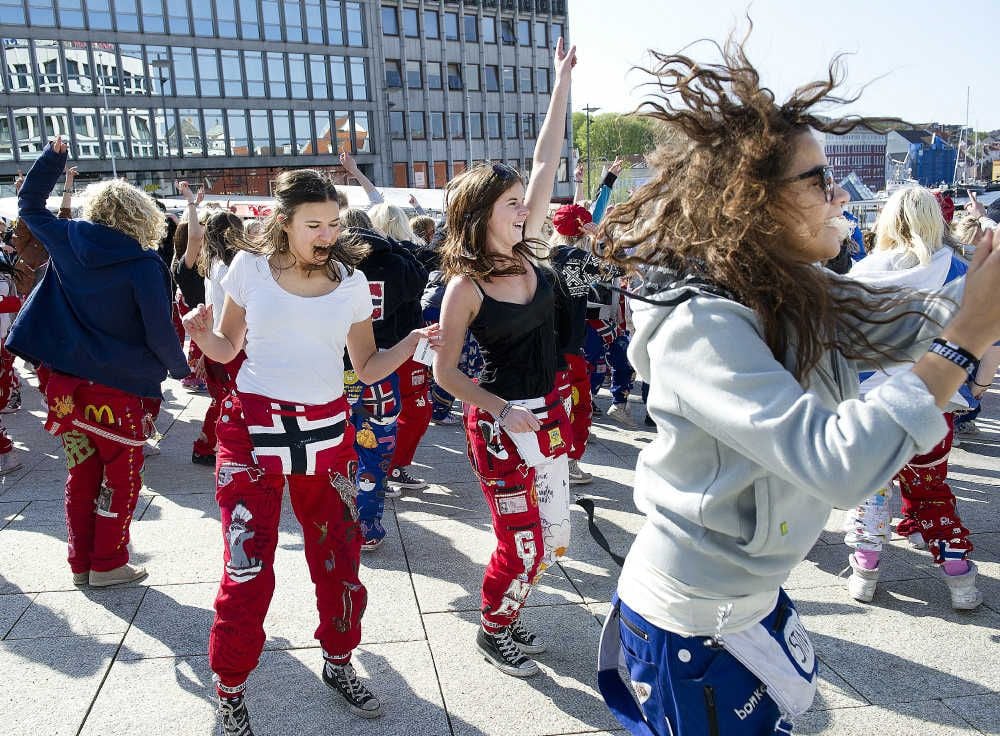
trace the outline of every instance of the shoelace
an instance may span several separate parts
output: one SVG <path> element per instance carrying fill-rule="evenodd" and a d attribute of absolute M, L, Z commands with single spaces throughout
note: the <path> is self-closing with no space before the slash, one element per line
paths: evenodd
<path fill-rule="evenodd" d="M 523 658 L 523 654 L 517 646 L 508 629 L 504 629 L 494 637 L 501 652 L 507 662 L 516 663 Z"/>
<path fill-rule="evenodd" d="M 513 638 L 515 637 L 526 643 L 531 643 L 534 637 L 523 625 L 519 619 L 509 626 Z"/>
<path fill-rule="evenodd" d="M 235 704 L 224 701 L 220 706 L 220 710 L 223 722 L 223 727 L 227 734 L 234 734 L 234 736 L 250 736 L 251 733 L 248 713 L 241 703 Z"/>
<path fill-rule="evenodd" d="M 357 678 L 356 673 L 352 665 L 349 664 L 342 667 L 334 667 L 334 676 L 338 683 L 347 689 L 352 699 L 359 701 L 363 701 L 372 697 L 371 694 L 363 684 Z"/>

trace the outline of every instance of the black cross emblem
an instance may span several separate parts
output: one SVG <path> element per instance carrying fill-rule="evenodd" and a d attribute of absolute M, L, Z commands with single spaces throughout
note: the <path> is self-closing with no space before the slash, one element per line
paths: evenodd
<path fill-rule="evenodd" d="M 323 427 L 307 430 L 300 429 L 297 416 L 289 416 L 284 413 L 294 413 L 296 409 L 295 405 L 279 404 L 280 417 L 285 433 L 250 433 L 250 437 L 255 449 L 260 450 L 283 448 L 288 448 L 290 452 L 292 474 L 305 474 L 307 469 L 307 448 L 309 444 L 330 440 L 342 435 L 344 431 L 345 420 Z"/>

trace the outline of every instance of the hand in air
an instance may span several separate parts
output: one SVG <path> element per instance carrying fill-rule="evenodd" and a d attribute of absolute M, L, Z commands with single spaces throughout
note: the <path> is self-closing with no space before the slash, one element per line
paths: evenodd
<path fill-rule="evenodd" d="M 51 141 L 51 145 L 53 152 L 60 155 L 65 154 L 68 150 L 67 142 L 63 141 L 62 136 L 58 136 Z"/>
<path fill-rule="evenodd" d="M 577 63 L 576 45 L 572 45 L 567 51 L 564 40 L 561 36 L 557 43 L 555 55 L 555 70 L 557 79 L 570 76 L 572 69 Z"/>

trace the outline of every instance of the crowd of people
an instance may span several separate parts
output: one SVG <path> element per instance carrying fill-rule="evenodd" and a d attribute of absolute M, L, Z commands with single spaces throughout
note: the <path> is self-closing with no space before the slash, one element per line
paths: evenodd
<path fill-rule="evenodd" d="M 848 595 L 869 603 L 875 596 L 894 486 L 903 500 L 897 532 L 932 555 L 958 611 L 982 603 L 970 539 L 947 481 L 948 454 L 960 437 L 977 433 L 976 416 L 999 363 L 997 223 L 975 199 L 954 222 L 931 191 L 914 186 L 891 195 L 867 239 L 845 213 L 848 196 L 835 180 L 815 132 L 846 132 L 865 120 L 819 118 L 812 109 L 834 98 L 836 71 L 778 105 L 735 40 L 717 64 L 700 64 L 685 54 L 655 54 L 660 94 L 647 113 L 675 135 L 649 156 L 654 178 L 615 207 L 610 202 L 622 161 L 610 164 L 594 199 L 550 208 L 577 52 L 558 41 L 555 80 L 528 178 L 504 163 L 479 164 L 448 182 L 442 220 L 389 205 L 347 152 L 339 161 L 368 193 L 369 207 L 353 209 L 328 177 L 312 169 L 286 171 L 275 181 L 273 210 L 264 221 L 243 220 L 179 181 L 187 213 L 175 222 L 151 196 L 118 178 L 89 186 L 74 219 L 67 143 L 55 137 L 19 184 L 19 217 L 0 262 L 0 413 L 18 410 L 21 390 L 15 355 L 35 374 L 47 408 L 46 429 L 61 439 L 65 453 L 68 562 L 74 584 L 100 587 L 141 581 L 147 571 L 129 562 L 130 527 L 167 375 L 211 398 L 190 462 L 213 467 L 225 550 L 208 651 L 225 735 L 252 735 L 245 687 L 263 649 L 284 488 L 288 489 L 315 589 L 324 682 L 361 718 L 379 717 L 383 701 L 350 665 L 368 599 L 359 559 L 385 542 L 384 500 L 428 487 L 411 466 L 429 423 L 456 424 L 452 407 L 460 400 L 468 455 L 488 508 L 497 544 L 483 575 L 481 617 L 475 645 L 487 661 L 512 677 L 532 676 L 547 645 L 522 614 L 538 578 L 570 549 L 570 487 L 594 481 L 582 467 L 599 390 L 609 383 L 608 419 L 638 430 L 628 402 L 638 373 L 653 441 L 640 455 L 635 478 L 635 504 L 647 518 L 627 556 L 601 640 L 599 686 L 610 708 L 631 733 L 788 733 L 816 692 L 816 657 L 782 582 L 810 551 L 833 508 L 847 509 Z M 0 422 L 0 475 L 22 466 Z M 64 200 L 58 216 L 46 209 L 46 199 L 65 174 Z"/>

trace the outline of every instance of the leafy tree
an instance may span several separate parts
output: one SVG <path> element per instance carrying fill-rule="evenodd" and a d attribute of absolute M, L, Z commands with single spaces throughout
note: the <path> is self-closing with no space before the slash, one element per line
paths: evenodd
<path fill-rule="evenodd" d="M 611 161 L 617 156 L 643 155 L 651 150 L 657 143 L 654 126 L 648 119 L 616 113 L 605 113 L 591 116 L 590 131 L 590 152 L 587 147 L 586 114 L 582 112 L 573 112 L 573 133 L 574 145 L 580 152 L 582 158 L 588 158 L 588 154 L 592 154 L 592 163 Z"/>

